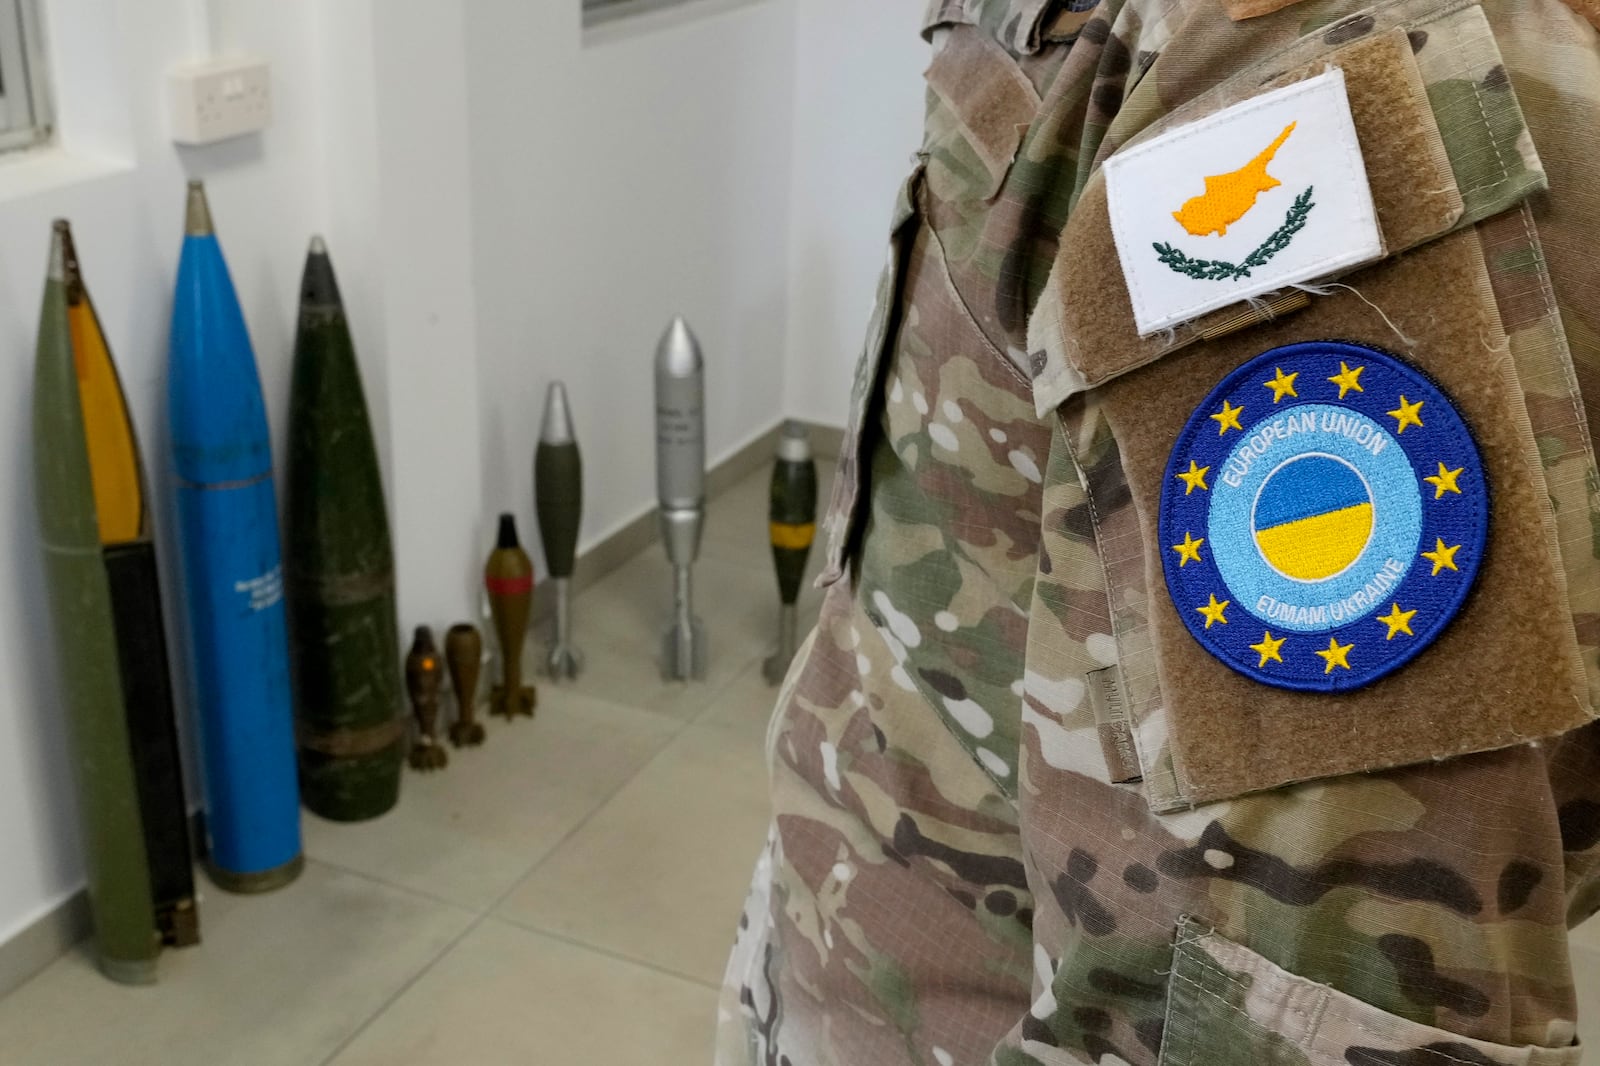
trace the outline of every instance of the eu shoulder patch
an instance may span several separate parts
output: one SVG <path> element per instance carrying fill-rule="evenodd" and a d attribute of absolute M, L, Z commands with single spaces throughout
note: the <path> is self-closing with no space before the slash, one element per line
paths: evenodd
<path fill-rule="evenodd" d="M 1272 349 L 1239 367 L 1217 386 L 1190 417 L 1170 456 L 1158 515 L 1166 579 L 1175 608 L 1196 640 L 1231 668 L 1269 686 L 1308 691 L 1346 691 L 1359 688 L 1403 666 L 1441 634 L 1467 598 L 1483 557 L 1489 521 L 1489 492 L 1475 440 L 1450 401 L 1431 381 L 1400 359 L 1368 346 L 1319 340 Z"/>
<path fill-rule="evenodd" d="M 1114 154 L 1104 164 L 1109 215 L 1138 330 L 1141 336 L 1185 322 L 1209 311 L 1381 257 L 1383 249 L 1364 162 L 1346 95 L 1343 71 L 1336 68 L 1316 77 L 1268 92 Z"/>

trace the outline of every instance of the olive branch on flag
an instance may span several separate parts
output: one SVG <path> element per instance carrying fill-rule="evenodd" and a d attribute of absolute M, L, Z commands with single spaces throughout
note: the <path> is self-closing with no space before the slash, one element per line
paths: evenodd
<path fill-rule="evenodd" d="M 1198 280 L 1235 280 L 1251 276 L 1251 271 L 1264 265 L 1284 249 L 1305 225 L 1310 212 L 1315 205 L 1312 199 L 1313 187 L 1308 187 L 1293 203 L 1282 226 L 1272 234 L 1241 262 L 1237 264 L 1221 260 L 1196 259 L 1170 244 L 1154 243 L 1153 246 L 1162 262 L 1175 271 Z"/>

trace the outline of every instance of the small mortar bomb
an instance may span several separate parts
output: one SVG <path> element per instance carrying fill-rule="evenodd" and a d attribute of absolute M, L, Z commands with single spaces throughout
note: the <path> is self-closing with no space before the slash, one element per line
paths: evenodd
<path fill-rule="evenodd" d="M 780 439 L 770 485 L 769 530 L 780 595 L 780 609 L 777 647 L 773 655 L 763 662 L 763 675 L 770 684 L 779 684 L 787 674 L 796 652 L 798 637 L 797 603 L 807 563 L 815 536 L 818 493 L 816 466 L 805 427 L 792 421 L 785 423 Z"/>
<path fill-rule="evenodd" d="M 444 768 L 448 763 L 448 753 L 438 740 L 439 695 L 443 674 L 431 629 L 425 625 L 415 629 L 414 639 L 405 663 L 407 691 L 418 726 L 417 740 L 409 755 L 409 764 L 414 769 L 425 772 Z"/>
<path fill-rule="evenodd" d="M 516 716 L 533 717 L 537 700 L 535 687 L 523 684 L 522 651 L 532 604 L 534 581 L 532 562 L 518 541 L 514 515 L 501 514 L 496 547 L 490 555 L 485 568 L 485 585 L 501 657 L 501 684 L 493 687 L 490 697 L 490 713 L 510 720 Z"/>
<path fill-rule="evenodd" d="M 457 717 L 447 730 L 450 740 L 457 748 L 481 745 L 485 739 L 485 728 L 476 718 L 476 703 L 482 651 L 482 638 L 475 626 L 464 623 L 454 625 L 448 630 L 445 643 L 446 662 L 457 704 Z"/>

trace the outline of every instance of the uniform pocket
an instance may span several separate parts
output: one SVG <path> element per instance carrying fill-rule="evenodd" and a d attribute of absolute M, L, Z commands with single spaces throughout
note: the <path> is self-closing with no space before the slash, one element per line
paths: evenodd
<path fill-rule="evenodd" d="M 901 185 L 894 206 L 887 259 L 878 282 L 874 307 L 869 321 L 865 345 L 857 365 L 852 390 L 849 421 L 841 448 L 831 499 L 822 525 L 828 541 L 825 566 L 816 584 L 822 589 L 837 583 L 843 575 L 849 544 L 855 531 L 857 513 L 862 493 L 864 472 L 863 438 L 882 374 L 884 356 L 898 325 L 902 284 L 920 187 L 925 171 L 926 159 L 920 155 L 912 172 Z"/>
<path fill-rule="evenodd" d="M 1544 1066 L 1578 1066 L 1582 1048 L 1510 1047 L 1467 1038 L 1385 1012 L 1328 986 L 1301 979 L 1191 918 L 1180 923 L 1171 974 L 1160 1066 Z"/>

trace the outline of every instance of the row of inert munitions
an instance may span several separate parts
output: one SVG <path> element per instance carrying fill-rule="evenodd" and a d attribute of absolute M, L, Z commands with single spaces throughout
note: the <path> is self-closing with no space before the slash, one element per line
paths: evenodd
<path fill-rule="evenodd" d="M 262 892 L 290 883 L 303 867 L 298 804 L 328 819 L 351 822 L 376 817 L 395 805 L 406 748 L 419 770 L 445 764 L 437 736 L 440 670 L 431 632 L 419 628 L 403 672 L 399 659 L 393 554 L 378 461 L 351 335 L 326 245 L 313 237 L 304 268 L 291 389 L 286 494 L 287 549 L 282 556 L 266 408 L 250 340 L 202 186 L 190 183 L 169 354 L 169 417 L 201 767 L 207 866 L 215 883 L 229 891 Z M 79 801 L 97 953 L 104 973 L 121 982 L 150 982 L 160 948 L 199 942 L 193 864 L 145 466 L 127 402 L 80 269 L 67 222 L 54 226 L 38 339 L 33 415 L 37 502 Z M 656 356 L 658 479 L 662 536 L 674 571 L 674 611 L 664 646 L 663 676 L 680 679 L 704 676 L 704 628 L 693 613 L 690 576 L 705 519 L 703 358 L 681 318 L 668 329 Z M 535 463 L 535 504 L 555 597 L 553 636 L 543 665 L 553 679 L 575 678 L 582 664 L 571 638 L 571 589 L 582 504 L 582 466 L 565 391 L 551 386 Z M 817 479 L 803 428 L 786 425 L 772 482 L 771 531 L 782 602 L 778 652 L 765 666 L 776 683 L 795 652 L 795 603 L 814 530 Z M 485 569 L 485 588 L 501 653 L 501 683 L 490 691 L 490 713 L 532 716 L 537 694 L 521 677 L 521 651 L 532 607 L 534 569 L 507 514 Z M 459 746 L 482 742 L 474 711 L 482 642 L 472 625 L 451 627 L 445 644 L 458 710 L 450 736 Z M 414 744 L 401 707 L 402 676 L 419 726 Z"/>

